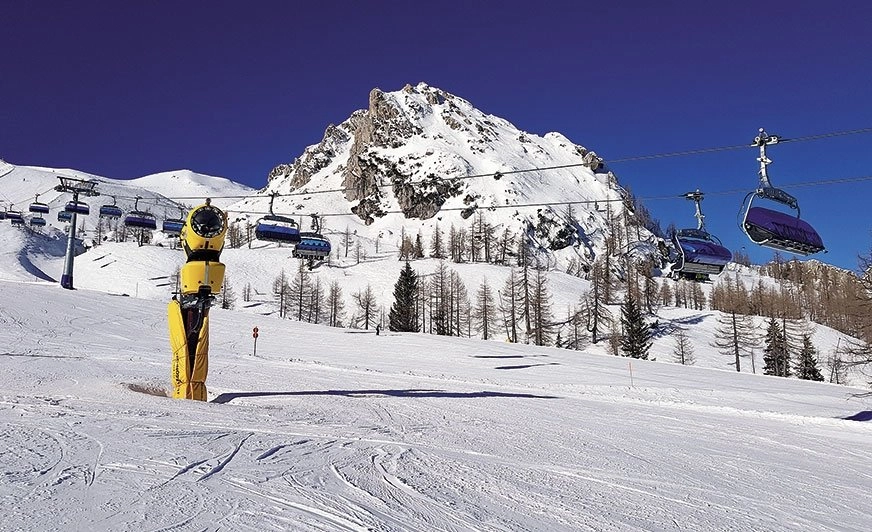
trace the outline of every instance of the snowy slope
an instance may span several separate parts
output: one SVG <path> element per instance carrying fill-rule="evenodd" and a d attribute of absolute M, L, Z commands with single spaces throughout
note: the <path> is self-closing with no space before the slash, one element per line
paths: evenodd
<path fill-rule="evenodd" d="M 29 205 L 39 193 L 39 202 L 48 204 L 51 211 L 45 218 L 49 224 L 41 231 L 50 235 L 54 230 L 63 231 L 67 224 L 58 221 L 57 214 L 71 198 L 71 194 L 54 191 L 54 187 L 59 184 L 58 176 L 84 180 L 95 180 L 100 196 L 79 198 L 89 204 L 91 213 L 87 216 L 79 216 L 79 224 L 84 217 L 85 231 L 93 232 L 99 218 L 99 206 L 115 202 L 125 213 L 135 209 L 151 212 L 158 218 L 158 224 L 164 218 L 179 218 L 181 207 L 198 205 L 207 197 L 216 197 L 216 205 L 223 206 L 240 196 L 252 193 L 253 189 L 226 179 L 199 174 L 186 170 L 151 175 L 132 180 L 116 180 L 70 169 L 57 169 L 14 165 L 0 161 L 0 208 L 5 209 L 14 204 L 14 208 L 27 214 Z M 234 198 L 220 199 L 225 196 L 233 196 Z M 137 204 L 136 196 L 142 197 Z"/>
<path fill-rule="evenodd" d="M 633 360 L 556 349 L 413 334 L 369 334 L 217 309 L 213 311 L 208 404 L 168 399 L 169 357 L 164 303 L 85 290 L 68 291 L 43 283 L 0 282 L 0 316 L 0 499 L 5 507 L 0 526 L 4 530 L 611 530 L 868 530 L 872 517 L 868 504 L 871 424 L 843 418 L 870 418 L 872 399 L 852 397 L 854 390 L 840 386 Z M 261 328 L 256 357 L 252 355 L 251 327 Z"/>
<path fill-rule="evenodd" d="M 134 242 L 118 243 L 107 242 L 77 257 L 74 271 L 75 287 L 164 302 L 170 299 L 175 288 L 174 274 L 184 262 L 184 251 L 167 247 L 149 246 L 138 247 Z M 255 241 L 251 248 L 225 249 L 220 256 L 227 268 L 225 281 L 235 294 L 236 310 L 241 313 L 270 316 L 278 316 L 278 304 L 273 294 L 273 282 L 283 271 L 290 280 L 296 275 L 300 261 L 291 257 L 291 249 Z M 358 265 L 352 255 L 316 270 L 311 275 L 320 282 L 324 290 L 335 280 L 342 289 L 346 312 L 345 324 L 355 311 L 353 296 L 370 286 L 379 307 L 386 312 L 394 302 L 393 289 L 404 263 L 396 260 L 396 249 L 383 241 L 379 255 L 372 252 Z M 734 371 L 734 360 L 719 353 L 711 344 L 715 335 L 719 311 L 664 307 L 652 318 L 660 321 L 662 334 L 655 338 L 649 356 L 665 363 L 674 363 L 674 329 L 682 328 L 697 336 L 698 344 L 695 348 L 696 366 Z M 554 270 L 547 275 L 555 320 L 564 320 L 569 309 L 577 307 L 582 294 L 589 290 L 589 281 Z M 494 292 L 501 290 L 509 273 L 506 267 L 482 263 L 449 264 L 445 265 L 459 274 L 472 298 L 485 278 Z M 819 351 L 820 367 L 825 370 L 824 361 L 849 337 L 826 326 L 814 325 L 811 338 Z M 59 279 L 64 265 L 60 250 L 55 257 L 48 254 L 33 255 L 33 261 L 48 278 Z M 440 263 L 435 258 L 411 262 L 413 267 L 424 278 L 433 273 Z M 741 364 L 743 372 L 762 372 L 762 352 L 758 350 L 753 361 L 743 357 Z M 869 379 L 856 368 L 848 376 L 848 382 L 863 387 Z M 737 273 L 753 284 L 759 277 L 742 267 Z M 35 279 L 23 271 L 14 277 L 3 273 L 0 278 L 16 280 Z M 492 340 L 500 342 L 506 339 L 499 320 Z M 593 353 L 606 353 L 607 341 L 587 348 Z M 242 293 L 246 285 L 252 287 L 251 301 L 243 302 Z M 19 232 L 0 223 L 0 236 Z M 765 319 L 757 317 L 755 322 L 761 334 L 765 331 Z M 615 305 L 611 310 L 614 317 L 620 316 L 620 308 Z M 727 275 L 735 275 L 735 265 Z"/>
<path fill-rule="evenodd" d="M 202 203 L 203 199 L 209 197 L 213 199 L 213 204 L 223 208 L 245 196 L 252 195 L 256 191 L 250 187 L 225 178 L 205 175 L 186 170 L 175 171 L 158 173 L 123 182 L 124 183 L 145 189 L 188 205 L 194 205 Z"/>

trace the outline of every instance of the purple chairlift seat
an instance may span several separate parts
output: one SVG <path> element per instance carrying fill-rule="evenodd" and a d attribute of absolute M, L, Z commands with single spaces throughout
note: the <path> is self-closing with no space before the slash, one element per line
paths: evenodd
<path fill-rule="evenodd" d="M 744 227 L 751 240 L 760 245 L 803 255 L 807 255 L 819 252 L 825 248 L 821 238 L 811 225 L 799 218 L 789 214 L 760 207 L 751 207 L 747 212 L 744 223 Z"/>
<path fill-rule="evenodd" d="M 680 230 L 675 236 L 674 240 L 681 253 L 681 257 L 676 269 L 682 272 L 690 274 L 719 274 L 732 259 L 732 253 L 720 244 L 716 239 L 704 231 L 694 229 Z"/>

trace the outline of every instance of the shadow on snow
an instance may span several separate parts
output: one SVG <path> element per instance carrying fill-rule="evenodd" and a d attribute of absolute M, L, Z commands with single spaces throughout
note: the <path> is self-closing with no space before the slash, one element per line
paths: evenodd
<path fill-rule="evenodd" d="M 419 398 L 458 398 L 462 399 L 503 397 L 510 398 L 557 399 L 557 396 L 489 391 L 467 392 L 452 392 L 444 390 L 410 389 L 404 390 L 388 389 L 380 390 L 314 390 L 281 392 L 277 391 L 229 392 L 223 393 L 212 399 L 212 403 L 224 404 L 238 398 L 265 397 L 326 395 L 352 397 L 364 397 L 381 396 Z"/>
<path fill-rule="evenodd" d="M 872 421 L 872 411 L 868 410 L 866 411 L 861 411 L 853 415 L 844 418 L 842 418 L 846 420 L 861 421 Z"/>

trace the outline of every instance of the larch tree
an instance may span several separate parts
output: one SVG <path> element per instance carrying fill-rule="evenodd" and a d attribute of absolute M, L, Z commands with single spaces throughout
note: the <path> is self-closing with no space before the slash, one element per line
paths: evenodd
<path fill-rule="evenodd" d="M 741 357 L 746 356 L 753 356 L 753 350 L 757 345 L 758 341 L 753 322 L 748 315 L 748 302 L 747 295 L 741 282 L 725 277 L 712 291 L 711 304 L 714 309 L 720 310 L 722 314 L 718 316 L 715 331 L 715 338 L 711 345 L 724 355 L 733 357 L 736 371 L 741 371 Z M 754 369 L 752 357 L 752 369 Z"/>
<path fill-rule="evenodd" d="M 297 321 L 305 321 L 304 318 L 308 313 L 312 291 L 310 277 L 311 273 L 306 266 L 304 261 L 299 261 L 298 271 L 291 284 L 289 294 L 289 310 Z"/>
<path fill-rule="evenodd" d="M 493 334 L 493 327 L 495 312 L 495 301 L 493 292 L 485 277 L 476 294 L 475 301 L 475 306 L 473 312 L 473 318 L 478 332 L 484 340 L 490 339 Z"/>
<path fill-rule="evenodd" d="M 222 309 L 231 309 L 235 308 L 235 304 L 236 296 L 235 292 L 232 288 L 229 277 L 225 275 L 222 286 L 220 296 L 220 305 Z"/>
<path fill-rule="evenodd" d="M 500 304 L 500 308 L 503 318 L 508 343 L 518 343 L 518 322 L 520 318 L 522 299 L 520 293 L 518 276 L 517 271 L 514 267 L 510 267 L 509 274 L 504 283 L 502 291 L 498 292 Z"/>
<path fill-rule="evenodd" d="M 333 327 L 342 327 L 345 316 L 344 303 L 342 290 L 338 282 L 333 280 L 328 289 L 326 301 L 326 313 L 327 325 Z"/>
<path fill-rule="evenodd" d="M 684 329 L 679 328 L 673 335 L 674 344 L 673 345 L 673 356 L 675 361 L 683 365 L 691 365 L 695 363 L 694 347 L 687 333 Z"/>
<path fill-rule="evenodd" d="M 288 296 L 290 292 L 290 287 L 284 270 L 281 270 L 281 273 L 274 279 L 272 288 L 274 297 L 278 303 L 279 317 L 285 317 L 288 310 Z"/>
<path fill-rule="evenodd" d="M 444 240 L 442 233 L 437 223 L 435 226 L 433 235 L 431 239 L 430 252 L 430 257 L 438 259 L 444 259 L 446 256 Z"/>
<path fill-rule="evenodd" d="M 553 333 L 553 319 L 551 307 L 551 296 L 548 289 L 547 282 L 547 275 L 540 269 L 536 269 L 533 278 L 531 304 L 532 320 L 531 318 L 533 343 L 540 346 L 549 345 L 551 341 Z"/>
<path fill-rule="evenodd" d="M 587 309 L 588 323 L 588 330 L 591 334 L 591 343 L 596 344 L 602 337 L 601 331 L 608 330 L 612 320 L 611 312 L 606 305 L 604 290 L 604 286 L 608 285 L 609 281 L 601 272 L 605 265 L 598 257 L 593 263 L 590 276 L 591 284 L 591 289 L 587 294 L 585 298 L 585 305 Z"/>
<path fill-rule="evenodd" d="M 309 301 L 307 314 L 305 320 L 311 323 L 320 323 L 326 314 L 326 299 L 324 287 L 321 278 L 316 276 L 314 282 L 311 282 L 311 291 L 309 297 Z"/>
<path fill-rule="evenodd" d="M 346 226 L 345 230 L 342 236 L 341 244 L 344 248 L 344 255 L 347 259 L 349 250 L 351 246 L 355 240 L 349 226 Z"/>
<path fill-rule="evenodd" d="M 367 284 L 366 288 L 354 294 L 353 298 L 359 312 L 357 315 L 357 325 L 362 327 L 367 330 L 377 322 L 379 315 L 374 293 L 370 284 Z"/>

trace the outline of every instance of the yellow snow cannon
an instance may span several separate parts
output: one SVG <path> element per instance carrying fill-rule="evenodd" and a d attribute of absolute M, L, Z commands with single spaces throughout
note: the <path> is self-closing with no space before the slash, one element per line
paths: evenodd
<path fill-rule="evenodd" d="M 173 353 L 171 375 L 173 386 L 173 397 L 204 401 L 208 398 L 205 383 L 208 370 L 209 309 L 222 286 L 226 266 L 219 261 L 228 225 L 226 213 L 211 204 L 211 200 L 207 198 L 206 203 L 191 210 L 181 231 L 180 237 L 188 260 L 180 271 L 179 292 L 168 305 L 168 320 L 170 341 Z"/>

